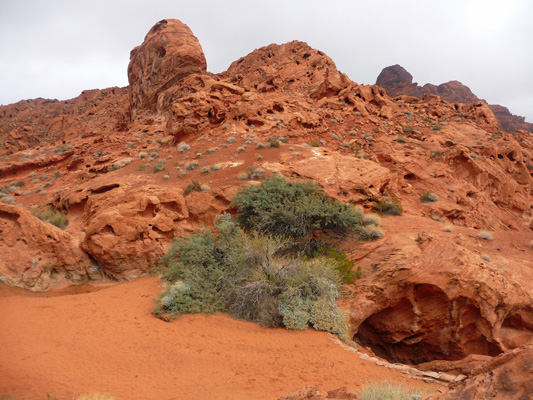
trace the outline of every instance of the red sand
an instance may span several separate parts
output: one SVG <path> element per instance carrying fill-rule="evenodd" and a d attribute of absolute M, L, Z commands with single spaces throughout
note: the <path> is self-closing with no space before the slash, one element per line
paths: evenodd
<path fill-rule="evenodd" d="M 225 315 L 204 316 L 200 315 L 185 316 L 168 324 L 152 316 L 153 299 L 161 291 L 158 278 L 146 277 L 135 281 L 102 288 L 89 293 L 73 294 L 58 293 L 34 294 L 0 285 L 0 319 L 2 326 L 0 341 L 0 395 L 11 395 L 13 399 L 45 399 L 47 392 L 61 400 L 72 399 L 80 394 L 98 391 L 112 394 L 122 399 L 274 399 L 304 385 L 314 385 L 329 390 L 345 386 L 350 390 L 359 390 L 363 385 L 376 380 L 389 380 L 405 383 L 409 386 L 428 386 L 418 381 L 406 379 L 402 374 L 358 359 L 358 355 L 333 342 L 331 334 L 311 330 L 296 332 L 279 329 L 266 329 L 252 323 L 232 319 Z"/>

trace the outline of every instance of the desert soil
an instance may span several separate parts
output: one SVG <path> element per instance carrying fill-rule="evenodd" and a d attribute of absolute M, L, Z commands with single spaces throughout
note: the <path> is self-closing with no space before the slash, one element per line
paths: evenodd
<path fill-rule="evenodd" d="M 295 389 L 311 384 L 329 390 L 344 386 L 356 392 L 372 381 L 389 380 L 412 387 L 423 386 L 432 390 L 438 387 L 407 378 L 401 373 L 360 360 L 357 354 L 334 342 L 335 336 L 310 329 L 299 332 L 264 328 L 252 323 L 232 319 L 226 315 L 188 315 L 168 323 L 151 316 L 153 301 L 162 288 L 158 278 L 146 277 L 127 283 L 96 287 L 88 285 L 41 293 L 33 293 L 0 284 L 0 319 L 2 323 L 0 370 L 0 395 L 11 395 L 13 400 L 26 399 L 45 399 L 48 393 L 59 400 L 72 399 L 81 394 L 98 391 L 113 394 L 119 399 L 274 399 Z"/>

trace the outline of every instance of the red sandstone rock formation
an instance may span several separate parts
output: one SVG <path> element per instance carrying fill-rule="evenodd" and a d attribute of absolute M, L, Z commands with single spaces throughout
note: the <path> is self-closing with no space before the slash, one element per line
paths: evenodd
<path fill-rule="evenodd" d="M 460 360 L 471 354 L 494 356 L 533 340 L 533 262 L 526 256 L 500 254 L 501 249 L 510 246 L 517 237 L 503 234 L 496 239 L 497 244 L 478 238 L 476 231 L 456 228 L 451 232 L 445 232 L 440 224 L 430 220 L 426 223 L 404 216 L 403 227 L 397 227 L 392 219 L 385 221 L 386 238 L 382 242 L 365 244 L 357 254 L 356 263 L 362 267 L 364 278 L 357 284 L 353 294 L 346 302 L 352 325 L 361 344 L 371 347 L 377 355 L 394 362 L 417 364 L 435 360 Z"/>
<path fill-rule="evenodd" d="M 100 277 L 99 271 L 94 269 L 89 258 L 78 246 L 74 237 L 70 234 L 56 227 L 33 216 L 26 208 L 15 205 L 10 205 L 0 202 L 0 254 L 0 274 L 6 284 L 25 287 L 34 290 L 45 290 L 55 285 L 70 282 L 77 284 L 85 283 L 90 279 L 96 279 Z"/>
<path fill-rule="evenodd" d="M 451 385 L 449 389 L 437 394 L 426 396 L 421 399 L 426 400 L 453 400 L 490 398 L 506 400 L 507 399 L 530 399 L 533 393 L 533 345 L 529 344 L 516 349 L 510 352 L 501 355 L 487 362 L 472 372 L 472 376 L 468 379 Z"/>
<path fill-rule="evenodd" d="M 132 279 L 147 273 L 171 244 L 172 238 L 211 224 L 215 216 L 228 208 L 233 193 L 247 182 L 238 176 L 262 168 L 262 177 L 275 172 L 298 179 L 313 179 L 332 197 L 371 208 L 374 201 L 397 196 L 403 204 L 405 216 L 385 218 L 385 239 L 370 243 L 347 242 L 347 249 L 363 270 L 363 279 L 355 283 L 352 296 L 345 303 L 357 339 L 385 358 L 414 363 L 461 359 L 470 355 L 469 364 L 448 366 L 466 374 L 482 362 L 477 357 L 495 356 L 533 340 L 531 242 L 533 238 L 533 140 L 526 130 L 512 135 L 498 133 L 498 122 L 484 101 L 452 104 L 435 95 L 389 97 L 379 85 L 360 86 L 338 71 L 330 57 L 300 41 L 263 47 L 236 61 L 223 74 L 207 74 L 202 49 L 188 28 L 178 21 L 159 22 L 133 52 L 129 70 L 131 87 L 88 91 L 69 101 L 38 99 L 0 107 L 0 198 L 17 205 L 2 205 L 0 246 L 4 256 L 0 274 L 7 283 L 39 291 L 67 281 L 73 282 Z M 64 232 L 34 218 L 23 208 L 44 203 L 63 211 L 71 221 Z M 62 266 L 48 271 L 29 266 L 36 257 Z M 419 196 L 427 190 L 439 196 L 438 202 L 421 204 Z M 480 229 L 492 231 L 496 240 L 487 243 L 476 237 Z M 204 185 L 203 191 L 185 195 L 185 190 L 194 180 Z M 411 75 L 397 71 L 408 89 L 413 87 Z M 280 148 L 268 148 L 268 138 L 282 138 Z M 443 224 L 449 224 L 455 233 L 443 233 Z M 456 95 L 461 87 L 448 85 Z M 25 257 L 17 256 L 23 247 Z"/>
<path fill-rule="evenodd" d="M 399 65 L 393 65 L 383 69 L 377 79 L 376 84 L 386 89 L 388 95 L 392 97 L 403 96 L 401 95 L 419 97 L 425 94 L 434 94 L 439 96 L 448 102 L 457 103 L 478 103 L 481 99 L 474 95 L 469 88 L 458 81 L 450 81 L 437 86 L 429 83 L 421 86 L 413 82 L 413 76 Z M 503 130 L 510 131 L 516 131 L 522 129 L 533 133 L 533 124 L 525 122 L 525 118 L 511 114 L 507 108 L 499 105 L 487 105 L 496 117 Z"/>
<path fill-rule="evenodd" d="M 194 73 L 206 73 L 206 61 L 201 45 L 188 26 L 177 20 L 169 19 L 160 21 L 152 27 L 146 36 L 143 43 L 131 51 L 128 69 L 128 77 L 130 88 L 130 100 L 134 115 L 139 110 L 155 110 L 158 102 L 158 97 L 161 93 L 175 85 L 184 78 Z"/>

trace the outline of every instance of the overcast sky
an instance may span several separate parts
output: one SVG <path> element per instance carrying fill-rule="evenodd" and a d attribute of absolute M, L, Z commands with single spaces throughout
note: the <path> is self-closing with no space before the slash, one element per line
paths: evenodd
<path fill-rule="evenodd" d="M 468 86 L 478 97 L 506 106 L 515 114 L 526 116 L 526 121 L 533 122 L 533 0 L 290 0 L 149 0 L 92 0 L 88 1 L 62 0 L 0 0 L 0 105 L 37 97 L 66 99 L 78 96 L 82 90 L 127 85 L 127 68 L 130 50 L 141 43 L 149 29 L 160 19 L 176 18 L 187 24 L 200 41 L 207 59 L 208 70 L 215 73 L 225 71 L 232 62 L 258 48 L 273 43 L 281 44 L 293 40 L 301 40 L 329 55 L 341 70 L 357 83 L 373 84 L 383 67 L 399 64 L 408 70 L 419 84 L 431 83 L 438 84 L 451 80 L 458 80 Z"/>

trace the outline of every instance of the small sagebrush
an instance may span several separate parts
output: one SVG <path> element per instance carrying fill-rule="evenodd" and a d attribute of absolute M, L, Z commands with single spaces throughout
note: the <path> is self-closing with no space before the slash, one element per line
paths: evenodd
<path fill-rule="evenodd" d="M 491 233 L 486 231 L 482 231 L 480 232 L 479 232 L 478 236 L 480 239 L 489 240 L 493 240 L 493 237 Z"/>
<path fill-rule="evenodd" d="M 165 170 L 165 164 L 162 162 L 156 163 L 158 164 L 153 165 L 152 169 L 153 173 L 157 173 Z"/>
<path fill-rule="evenodd" d="M 184 142 L 180 142 L 177 147 L 179 153 L 182 153 L 190 149 L 190 145 Z"/>
<path fill-rule="evenodd" d="M 413 400 L 414 398 L 418 398 L 422 395 L 427 394 L 427 389 L 413 389 L 407 388 L 401 385 L 397 385 L 390 382 L 373 382 L 372 384 L 366 385 L 361 393 L 359 393 L 359 397 L 364 400 Z"/>
<path fill-rule="evenodd" d="M 368 225 L 363 227 L 359 233 L 360 237 L 366 240 L 376 240 L 382 238 L 384 235 L 383 231 L 376 226 L 372 225 Z"/>
<path fill-rule="evenodd" d="M 420 196 L 420 200 L 423 202 L 427 203 L 431 202 L 435 202 L 439 200 L 438 196 L 434 193 L 427 191 Z"/>
<path fill-rule="evenodd" d="M 373 225 L 377 227 L 379 227 L 381 223 L 381 218 L 379 215 L 375 214 L 367 214 L 363 216 L 363 219 L 362 224 L 365 226 L 369 225 Z"/>
<path fill-rule="evenodd" d="M 395 197 L 391 198 L 384 198 L 378 202 L 373 203 L 373 208 L 378 212 L 382 214 L 399 215 L 403 215 L 403 209 L 399 199 Z"/>
<path fill-rule="evenodd" d="M 34 216 L 38 218 L 43 221 L 47 222 L 60 228 L 63 229 L 68 225 L 68 219 L 64 214 L 59 211 L 49 207 L 42 209 L 38 207 L 32 207 L 30 210 Z"/>
<path fill-rule="evenodd" d="M 195 168 L 199 167 L 199 163 L 197 162 L 190 162 L 185 165 L 185 170 L 189 171 L 192 170 L 197 169 Z"/>

